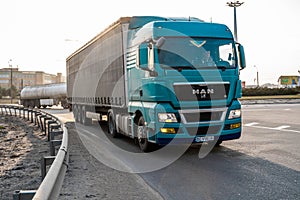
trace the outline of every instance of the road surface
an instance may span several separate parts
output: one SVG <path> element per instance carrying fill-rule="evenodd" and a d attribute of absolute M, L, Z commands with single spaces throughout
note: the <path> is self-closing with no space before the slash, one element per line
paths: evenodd
<path fill-rule="evenodd" d="M 300 136 L 300 124 L 299 120 L 300 104 L 266 104 L 262 105 L 243 105 L 243 133 L 241 139 L 233 141 L 223 142 L 221 146 L 213 149 L 208 156 L 202 159 L 198 158 L 199 148 L 190 148 L 178 159 L 170 165 L 158 170 L 146 173 L 140 173 L 139 176 L 165 199 L 179 200 L 186 199 L 300 199 L 300 150 L 299 146 Z M 108 157 L 112 159 L 114 164 L 122 168 L 130 168 L 134 171 L 135 166 L 132 166 L 131 161 L 116 152 L 107 144 L 106 137 L 101 128 L 105 131 L 106 127 L 95 123 L 93 126 L 87 127 L 81 125 L 77 125 L 77 132 L 83 144 L 91 155 L 100 160 L 104 157 Z M 139 154 L 139 150 L 132 140 L 125 138 L 112 139 L 108 137 L 114 143 L 118 146 L 128 151 Z M 66 120 L 70 120 L 72 115 L 63 110 L 50 110 Z"/>

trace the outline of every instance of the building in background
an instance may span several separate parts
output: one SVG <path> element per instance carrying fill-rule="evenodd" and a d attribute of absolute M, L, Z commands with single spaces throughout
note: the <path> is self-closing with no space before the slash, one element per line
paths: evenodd
<path fill-rule="evenodd" d="M 278 80 L 278 82 L 281 88 L 282 87 L 286 87 L 293 88 L 299 86 L 300 86 L 300 76 L 294 75 L 292 76 L 280 76 Z"/>
<path fill-rule="evenodd" d="M 21 90 L 23 87 L 28 86 L 40 85 L 45 84 L 58 83 L 65 82 L 65 77 L 61 75 L 63 74 L 61 73 L 57 73 L 56 75 L 47 73 L 40 71 L 21 71 L 20 72 L 18 68 L 4 68 L 0 69 L 0 87 L 2 88 L 9 89 L 10 87 L 11 75 L 12 77 L 12 85 L 16 87 L 17 90 Z"/>

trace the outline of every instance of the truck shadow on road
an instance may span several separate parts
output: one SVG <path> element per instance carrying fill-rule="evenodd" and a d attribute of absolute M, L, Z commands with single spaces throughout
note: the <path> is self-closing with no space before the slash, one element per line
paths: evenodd
<path fill-rule="evenodd" d="M 271 199 L 300 199 L 300 172 L 258 157 L 254 157 L 227 147 L 225 141 L 222 146 L 213 148 L 211 152 L 205 157 L 199 160 L 199 148 L 192 147 L 188 148 L 184 154 L 174 162 L 162 169 L 146 173 L 139 174 L 149 185 L 165 197 L 165 199 L 228 199 Z M 102 137 L 108 137 L 113 143 L 119 147 L 132 152 L 140 153 L 141 152 L 132 139 L 124 137 L 120 138 L 112 138 L 102 131 L 106 131 L 106 126 L 102 124 L 100 130 L 98 125 L 94 124 L 93 126 L 87 127 L 80 125 L 77 126 L 77 131 L 84 129 L 96 135 L 100 141 Z M 95 138 L 93 134 L 92 138 Z"/>
<path fill-rule="evenodd" d="M 261 158 L 253 157 L 226 147 L 226 142 L 224 146 L 216 147 L 203 159 L 198 158 L 199 149 L 193 148 L 189 148 L 182 157 L 167 167 L 158 171 L 147 173 L 141 175 L 147 183 L 157 190 L 167 199 L 248 199 L 299 199 L 300 195 L 299 186 L 300 188 L 300 174 L 299 172 Z"/>

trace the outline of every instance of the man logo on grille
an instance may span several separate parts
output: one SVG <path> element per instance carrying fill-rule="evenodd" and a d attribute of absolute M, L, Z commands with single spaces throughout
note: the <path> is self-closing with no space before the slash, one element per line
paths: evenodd
<path fill-rule="evenodd" d="M 193 89 L 192 91 L 195 96 L 195 94 L 198 95 L 200 94 L 201 99 L 207 98 L 206 97 L 206 95 L 209 94 L 214 94 L 214 89 L 200 89 L 202 90 L 197 89 Z"/>

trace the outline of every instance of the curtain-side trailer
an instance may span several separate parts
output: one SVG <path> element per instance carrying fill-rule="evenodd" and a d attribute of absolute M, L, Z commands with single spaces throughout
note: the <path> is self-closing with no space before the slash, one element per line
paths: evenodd
<path fill-rule="evenodd" d="M 245 68 L 245 60 L 243 46 L 235 42 L 231 32 L 226 25 L 211 23 L 206 23 L 196 18 L 171 18 L 144 16 L 138 17 L 125 17 L 121 18 L 76 51 L 67 58 L 67 91 L 68 101 L 72 107 L 75 120 L 86 125 L 90 124 L 93 118 L 99 120 L 106 118 L 108 123 L 108 132 L 114 137 L 123 134 L 137 140 L 141 149 L 148 152 L 153 144 L 164 145 L 171 143 L 191 143 L 214 142 L 218 144 L 225 140 L 238 139 L 241 134 L 241 107 L 238 100 L 241 96 L 241 82 L 239 78 L 239 70 Z"/>

